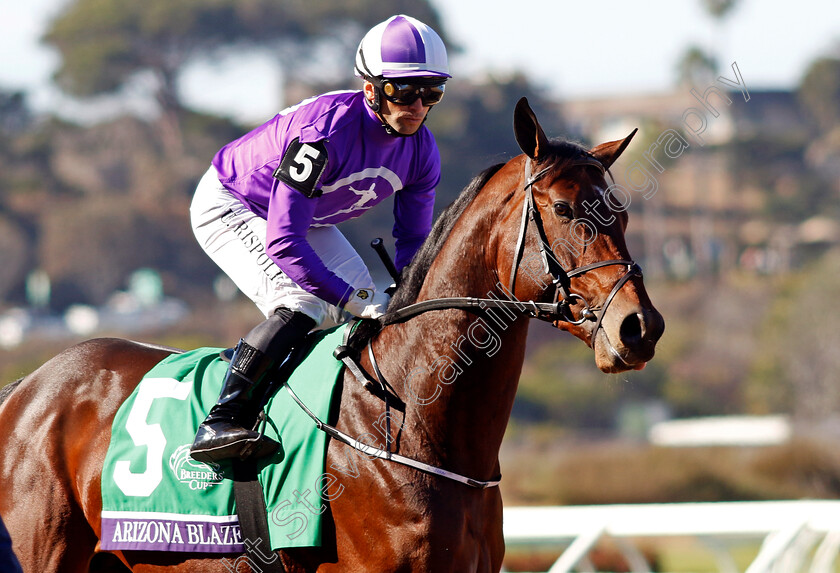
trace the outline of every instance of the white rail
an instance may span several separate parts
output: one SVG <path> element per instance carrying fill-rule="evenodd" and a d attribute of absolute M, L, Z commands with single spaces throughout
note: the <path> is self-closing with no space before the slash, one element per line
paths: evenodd
<path fill-rule="evenodd" d="M 758 541 L 762 546 L 745 573 L 792 573 L 800 571 L 811 573 L 833 573 L 834 562 L 840 548 L 840 501 L 809 501 L 736 502 L 549 507 L 507 507 L 504 512 L 504 535 L 508 548 L 528 546 L 550 546 L 565 547 L 564 551 L 550 569 L 548 573 L 566 573 L 577 570 L 590 570 L 586 555 L 602 538 L 609 537 L 616 541 L 634 572 L 646 572 L 651 570 L 634 543 L 640 539 L 685 536 L 698 538 L 710 549 L 721 573 L 739 573 L 722 540 Z"/>

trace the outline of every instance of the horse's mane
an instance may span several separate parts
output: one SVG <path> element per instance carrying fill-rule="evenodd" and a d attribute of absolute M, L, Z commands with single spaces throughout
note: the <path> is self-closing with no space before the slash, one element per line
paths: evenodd
<path fill-rule="evenodd" d="M 404 268 L 401 274 L 400 287 L 395 291 L 388 310 L 392 312 L 415 302 L 422 287 L 425 278 L 433 262 L 437 256 L 455 223 L 487 182 L 505 164 L 497 164 L 486 169 L 476 176 L 450 205 L 445 208 L 433 226 L 429 235 L 408 266 Z"/>
<path fill-rule="evenodd" d="M 19 386 L 23 379 L 21 378 L 0 388 L 0 405 L 8 398 L 18 385 Z"/>

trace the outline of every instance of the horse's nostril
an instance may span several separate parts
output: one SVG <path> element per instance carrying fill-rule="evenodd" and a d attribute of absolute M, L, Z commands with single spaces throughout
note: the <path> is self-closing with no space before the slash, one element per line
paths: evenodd
<path fill-rule="evenodd" d="M 631 346 L 640 342 L 644 336 L 644 317 L 638 313 L 633 313 L 626 316 L 622 323 L 619 331 L 620 339 L 625 346 Z"/>

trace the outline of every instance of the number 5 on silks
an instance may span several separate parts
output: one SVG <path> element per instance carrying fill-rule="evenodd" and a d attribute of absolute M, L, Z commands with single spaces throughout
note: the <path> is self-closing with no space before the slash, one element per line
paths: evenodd
<path fill-rule="evenodd" d="M 290 187 L 299 191 L 308 197 L 317 197 L 321 195 L 321 189 L 315 189 L 326 166 L 328 157 L 327 151 L 323 141 L 308 143 L 301 143 L 297 137 L 289 144 L 280 164 L 274 172 L 273 176 Z"/>
<path fill-rule="evenodd" d="M 189 396 L 193 386 L 193 381 L 180 382 L 172 378 L 148 378 L 142 380 L 126 422 L 125 428 L 136 447 L 146 447 L 146 468 L 144 472 L 134 474 L 130 469 L 130 460 L 120 460 L 116 462 L 113 477 L 115 483 L 126 496 L 146 497 L 150 495 L 162 480 L 163 458 L 166 438 L 159 424 L 148 424 L 146 420 L 153 403 L 157 398 L 170 398 L 184 400 Z"/>

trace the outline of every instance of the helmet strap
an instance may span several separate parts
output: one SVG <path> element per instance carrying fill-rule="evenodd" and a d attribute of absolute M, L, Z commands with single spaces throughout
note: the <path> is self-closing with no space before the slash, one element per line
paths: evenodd
<path fill-rule="evenodd" d="M 379 114 L 381 107 L 381 94 L 380 89 L 375 83 L 371 82 L 374 92 L 374 96 L 373 100 L 369 100 L 366 96 L 365 99 L 372 110 L 377 116 L 381 118 Z"/>

